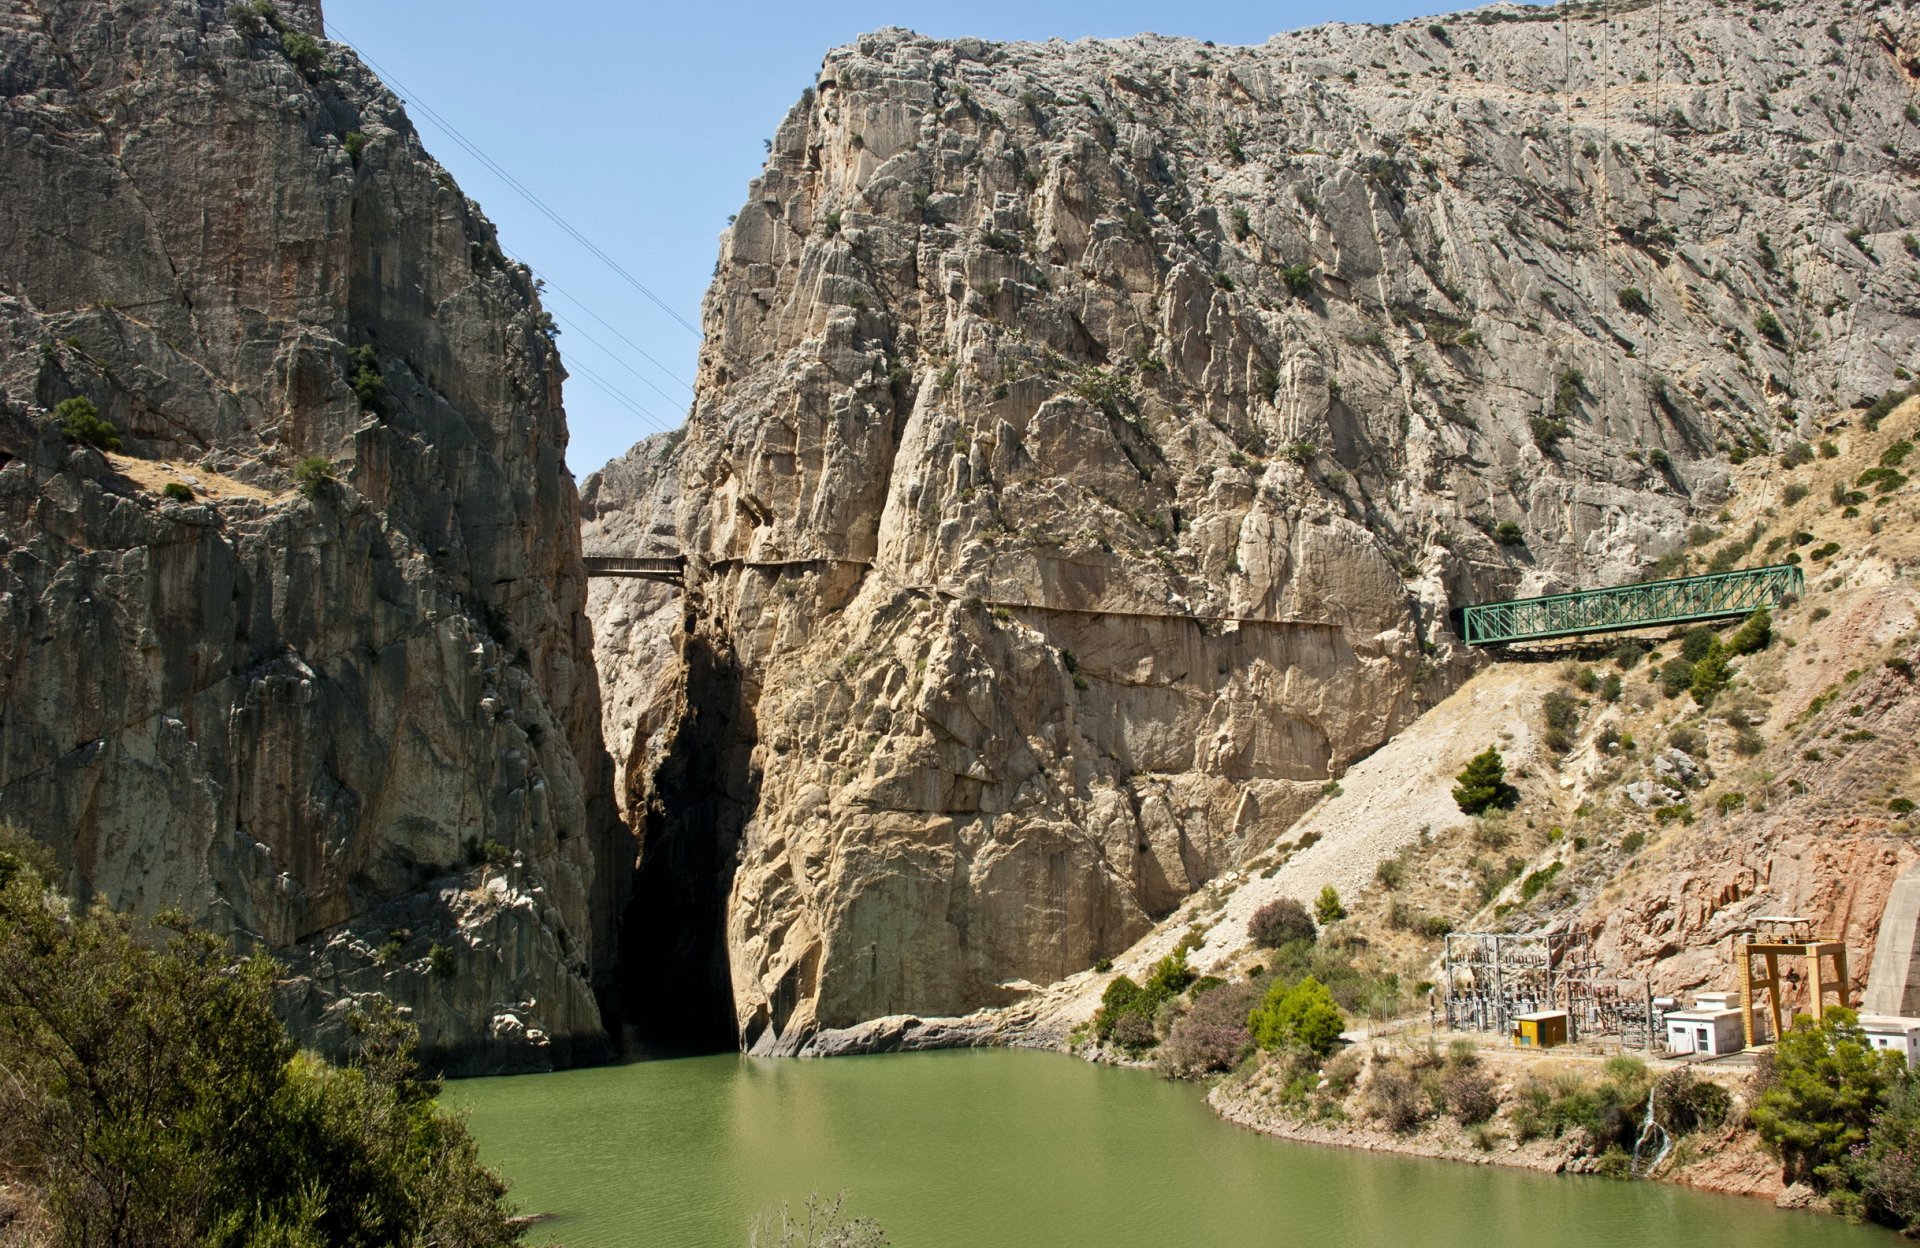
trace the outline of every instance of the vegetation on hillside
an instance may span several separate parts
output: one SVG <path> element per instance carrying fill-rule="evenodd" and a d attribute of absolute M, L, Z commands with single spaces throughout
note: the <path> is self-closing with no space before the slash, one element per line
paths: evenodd
<path fill-rule="evenodd" d="M 439 1085 L 414 1064 L 414 1030 L 388 1012 L 363 1016 L 357 1049 L 347 1066 L 333 1066 L 298 1051 L 271 1008 L 276 966 L 261 956 L 234 961 L 226 945 L 175 914 L 160 917 L 150 930 L 98 907 L 78 913 L 48 887 L 32 843 L 9 833 L 0 837 L 0 1072 L 0 1188 L 26 1194 L 10 1209 L 0 1204 L 0 1242 L 80 1248 L 108 1244 L 132 1248 L 348 1248 L 440 1244 L 479 1248 L 521 1241 L 501 1179 L 481 1165 L 465 1127 L 435 1107 Z"/>

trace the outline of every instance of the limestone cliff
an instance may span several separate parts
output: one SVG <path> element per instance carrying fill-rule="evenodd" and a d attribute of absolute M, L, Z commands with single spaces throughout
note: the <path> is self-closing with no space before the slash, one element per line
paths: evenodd
<path fill-rule="evenodd" d="M 321 42 L 317 8 L 285 2 L 274 13 L 212 0 L 27 0 L 0 14 L 0 817 L 50 842 L 73 892 L 147 915 L 171 906 L 287 963 L 286 1010 L 302 1037 L 325 1048 L 339 1041 L 353 1002 L 378 992 L 411 1009 L 428 1048 L 457 1070 L 541 1068 L 605 1049 L 594 986 L 610 984 L 614 921 L 631 864 L 610 798 L 560 397 L 561 369 L 528 273 L 503 258 L 491 227 L 422 147 L 397 100 L 343 49 Z M 82 396 L 121 432 L 118 454 L 63 439 L 50 409 Z"/>
<path fill-rule="evenodd" d="M 1633 576 L 1683 543 L 1689 517 L 1721 505 L 1727 468 L 1908 364 L 1920 294 L 1904 231 L 1916 215 L 1912 18 L 1824 3 L 1694 10 L 1629 3 L 1556 12 L 1500 7 L 1427 24 L 1322 27 L 1235 49 L 1162 38 L 1008 46 L 884 31 L 835 52 L 774 136 L 766 167 L 722 242 L 692 418 L 670 457 L 676 488 L 625 495 L 609 473 L 591 522 L 675 531 L 689 565 L 683 611 L 645 608 L 679 649 L 679 678 L 616 710 L 608 723 L 646 848 L 633 914 L 662 937 L 644 950 L 650 994 L 687 1003 L 689 1027 L 766 1052 L 793 1052 L 814 1030 L 899 1011 L 947 1015 L 1008 1000 L 1126 946 L 1200 884 L 1275 838 L 1336 777 L 1453 687 L 1467 670 L 1447 617 L 1460 602 Z M 627 632 L 635 655 L 657 653 L 659 632 Z"/>

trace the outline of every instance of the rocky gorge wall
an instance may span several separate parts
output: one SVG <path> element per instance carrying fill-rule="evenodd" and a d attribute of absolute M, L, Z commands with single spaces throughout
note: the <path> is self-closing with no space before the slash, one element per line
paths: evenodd
<path fill-rule="evenodd" d="M 1286 828 L 1329 782 L 1452 688 L 1469 668 L 1447 617 L 1460 603 L 1637 576 L 1723 500 L 1727 463 L 1807 430 L 1805 415 L 1884 388 L 1911 344 L 1920 289 L 1902 234 L 1914 217 L 1913 26 L 1906 12 L 1818 3 L 1689 11 L 1633 3 L 1559 13 L 1505 7 L 1393 27 L 1326 26 L 1238 49 L 1160 38 L 1007 46 L 883 31 L 837 51 L 774 135 L 766 166 L 722 241 L 694 407 L 682 439 L 645 444 L 588 486 L 587 545 L 677 547 L 689 560 L 685 595 L 632 583 L 594 590 L 600 665 L 624 696 L 607 723 L 644 851 L 633 914 L 666 938 L 632 950 L 652 992 L 687 1003 L 688 1026 L 762 1052 L 795 1052 L 813 1032 L 888 1013 L 952 1014 L 1009 1000 L 1124 947 L 1195 888 Z M 638 675 L 670 647 L 679 658 L 671 681 Z"/>
<path fill-rule="evenodd" d="M 301 1038 L 326 1049 L 344 1042 L 354 1005 L 377 994 L 410 1009 L 427 1049 L 454 1071 L 540 1069 L 607 1051 L 595 990 L 612 991 L 615 923 L 633 859 L 611 801 L 560 397 L 562 370 L 528 272 L 503 258 L 491 226 L 425 151 L 396 99 L 346 50 L 322 42 L 317 6 L 285 3 L 271 16 L 212 0 L 32 0 L 0 13 L 0 801 L 0 818 L 50 843 L 71 892 L 147 916 L 171 907 L 285 962 L 284 1007 Z M 90 399 L 125 439 L 117 455 L 63 440 L 50 410 L 73 397 Z M 335 479 L 295 489 L 296 466 L 324 460 Z"/>

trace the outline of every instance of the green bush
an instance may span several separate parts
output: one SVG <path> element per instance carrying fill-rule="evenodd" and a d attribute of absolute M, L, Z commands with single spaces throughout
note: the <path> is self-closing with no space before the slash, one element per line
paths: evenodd
<path fill-rule="evenodd" d="M 170 500 L 180 502 L 191 502 L 194 498 L 193 489 L 182 482 L 168 482 L 162 489 L 163 496 Z"/>
<path fill-rule="evenodd" d="M 1646 315 L 1651 311 L 1651 306 L 1643 291 L 1636 287 L 1625 287 L 1618 292 L 1617 300 L 1621 308 L 1635 314 Z"/>
<path fill-rule="evenodd" d="M 1697 662 L 1706 657 L 1709 652 L 1714 649 L 1718 639 L 1716 634 L 1711 628 L 1701 626 L 1686 631 L 1682 638 L 1681 654 L 1683 658 L 1691 662 Z"/>
<path fill-rule="evenodd" d="M 1579 721 L 1579 703 L 1570 695 L 1558 689 L 1544 695 L 1542 707 L 1546 727 L 1544 742 L 1548 749 L 1562 755 L 1572 748 Z"/>
<path fill-rule="evenodd" d="M 288 60 L 304 73 L 311 75 L 323 67 L 326 55 L 323 45 L 313 36 L 300 32 L 291 32 L 283 35 L 281 43 L 282 49 Z"/>
<path fill-rule="evenodd" d="M 1682 657 L 1666 662 L 1659 670 L 1659 677 L 1665 697 L 1674 698 L 1691 688 L 1694 677 L 1694 664 Z"/>
<path fill-rule="evenodd" d="M 1504 760 L 1497 749 L 1490 747 L 1471 760 L 1457 777 L 1452 796 L 1461 811 L 1469 815 L 1479 815 L 1493 809 L 1510 808 L 1518 802 L 1519 791 L 1506 782 Z"/>
<path fill-rule="evenodd" d="M 1102 997 L 1102 1007 L 1094 1014 L 1093 1027 L 1098 1038 L 1135 1051 L 1150 1048 L 1159 1041 L 1153 1025 L 1162 1008 L 1193 984 L 1196 975 L 1187 966 L 1185 949 L 1181 949 L 1161 959 L 1152 969 L 1144 985 L 1139 985 L 1126 976 L 1119 976 L 1110 982 Z"/>
<path fill-rule="evenodd" d="M 1332 884 L 1324 885 L 1315 902 L 1315 916 L 1319 923 L 1323 925 L 1334 923 L 1346 917 L 1347 912 L 1338 893 Z"/>
<path fill-rule="evenodd" d="M 1517 523 L 1512 521 L 1502 521 L 1496 527 L 1494 532 L 1495 540 L 1502 545 L 1513 546 L 1524 545 L 1526 540 L 1525 533 Z"/>
<path fill-rule="evenodd" d="M 1868 1214 L 1912 1236 L 1920 1226 L 1920 1076 L 1909 1070 L 1890 1085 L 1881 1110 L 1874 1116 L 1866 1148 L 1851 1159 L 1849 1170 L 1862 1191 Z"/>
<path fill-rule="evenodd" d="M 1900 1055 L 1871 1049 L 1852 1009 L 1830 1005 L 1818 1022 L 1801 1014 L 1775 1045 L 1770 1081 L 1749 1112 L 1762 1142 L 1782 1159 L 1787 1179 L 1831 1188 L 1842 1184 L 1853 1149 L 1867 1145 L 1874 1119 L 1904 1068 Z"/>
<path fill-rule="evenodd" d="M 379 412 L 382 408 L 386 390 L 384 377 L 378 367 L 375 349 L 370 345 L 364 345 L 353 350 L 349 356 L 349 384 L 364 411 Z"/>
<path fill-rule="evenodd" d="M 258 36 L 270 27 L 278 31 L 284 25 L 269 0 L 243 0 L 230 6 L 227 11 L 229 19 L 237 30 L 249 37 Z"/>
<path fill-rule="evenodd" d="M 1783 326 L 1775 314 L 1769 310 L 1764 310 L 1756 314 L 1754 321 L 1755 329 L 1761 336 L 1777 345 L 1784 345 L 1786 341 L 1786 334 Z"/>
<path fill-rule="evenodd" d="M 1740 628 L 1727 638 L 1724 648 L 1728 654 L 1736 656 L 1759 652 L 1770 646 L 1772 636 L 1770 611 L 1764 607 L 1758 609 L 1744 621 Z"/>
<path fill-rule="evenodd" d="M 298 1052 L 273 1012 L 276 966 L 264 957 L 234 960 L 224 942 L 192 930 L 183 916 L 162 916 L 150 932 L 99 908 L 76 915 L 49 903 L 45 885 L 22 852 L 0 845 L 0 1065 L 1 1175 L 28 1180 L 52 1223 L 50 1244 L 301 1246 L 454 1243 L 484 1248 L 521 1241 L 501 1180 L 483 1167 L 461 1122 L 435 1108 L 438 1082 L 424 1077 L 413 1062 L 414 1031 L 388 1011 L 363 1017 L 356 1053 L 343 1069 Z"/>
<path fill-rule="evenodd" d="M 1255 1043 L 1265 1049 L 1295 1048 L 1323 1057 L 1333 1052 L 1345 1027 L 1345 1019 L 1328 989 L 1317 979 L 1310 975 L 1294 984 L 1277 981 L 1271 987 L 1262 1005 L 1249 1013 L 1247 1026 Z"/>
<path fill-rule="evenodd" d="M 1555 862 L 1526 876 L 1521 883 L 1520 890 L 1522 902 L 1530 902 L 1548 885 L 1558 876 L 1565 866 L 1564 862 Z"/>
<path fill-rule="evenodd" d="M 360 164 L 361 154 L 368 142 L 368 136 L 361 131 L 355 130 L 346 133 L 343 137 L 343 146 L 350 159 L 351 163 L 356 167 Z"/>
<path fill-rule="evenodd" d="M 336 480 L 334 467 L 331 461 L 322 456 L 312 456 L 302 460 L 294 469 L 294 480 L 299 491 L 308 499 L 316 499 L 322 496 Z"/>
<path fill-rule="evenodd" d="M 1807 442 L 1797 441 L 1790 445 L 1780 457 L 1782 467 L 1790 470 L 1811 462 L 1814 458 L 1814 450 Z M 1805 489 L 1801 487 L 1802 492 L 1799 497 L 1805 497 Z M 1789 505 L 1799 499 L 1787 499 Z"/>
<path fill-rule="evenodd" d="M 60 423 L 60 431 L 67 439 L 105 451 L 116 451 L 121 445 L 121 438 L 115 425 L 99 416 L 97 407 L 86 397 L 76 397 L 61 401 L 55 406 L 53 414 Z"/>
<path fill-rule="evenodd" d="M 1707 655 L 1694 665 L 1689 688 L 1695 702 L 1703 708 L 1710 706 L 1717 694 L 1724 689 L 1731 679 L 1731 669 L 1724 649 L 1716 642 Z"/>

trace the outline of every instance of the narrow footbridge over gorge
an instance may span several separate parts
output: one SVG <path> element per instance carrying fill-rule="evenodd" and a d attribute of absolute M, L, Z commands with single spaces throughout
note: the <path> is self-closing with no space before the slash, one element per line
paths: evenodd
<path fill-rule="evenodd" d="M 1513 642 L 1570 637 L 1745 616 L 1762 607 L 1773 608 L 1804 589 L 1804 575 L 1797 565 L 1770 566 L 1470 606 L 1463 609 L 1463 636 L 1469 646 L 1502 645 Z"/>
<path fill-rule="evenodd" d="M 684 555 L 643 556 L 585 555 L 583 561 L 588 578 L 631 578 L 651 580 L 678 585 L 683 584 L 686 560 Z"/>

